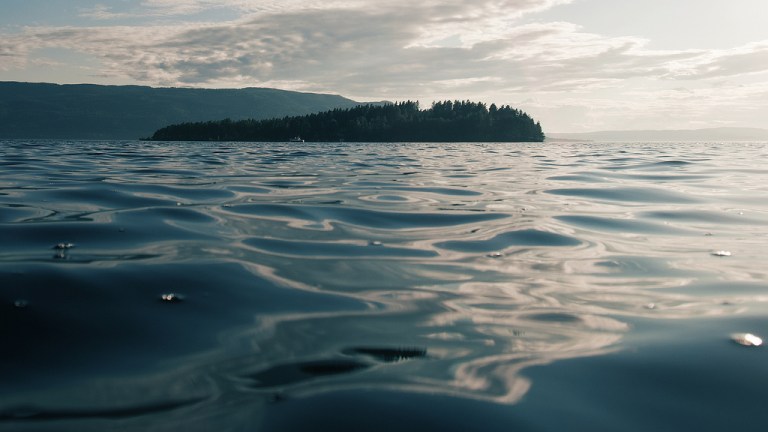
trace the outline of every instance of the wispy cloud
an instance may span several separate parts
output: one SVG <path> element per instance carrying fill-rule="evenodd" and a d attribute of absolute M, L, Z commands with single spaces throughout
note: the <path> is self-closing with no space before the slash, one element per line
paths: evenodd
<path fill-rule="evenodd" d="M 716 50 L 702 53 L 698 56 L 676 64 L 670 71 L 669 78 L 692 80 L 696 79 L 723 78 L 740 75 L 768 72 L 768 41 L 761 41 L 728 50 Z"/>
<path fill-rule="evenodd" d="M 499 1 L 487 0 L 476 8 L 459 1 L 426 2 L 415 7 L 403 8 L 401 1 L 391 1 L 372 9 L 361 9 L 357 1 L 337 2 L 348 5 L 347 9 L 308 8 L 307 2 L 300 11 L 263 13 L 233 22 L 214 24 L 193 24 L 134 27 L 119 26 L 82 28 L 29 28 L 26 33 L 0 45 L 0 55 L 18 60 L 37 48 L 54 46 L 83 51 L 100 59 L 113 71 L 150 84 L 179 85 L 205 85 L 211 82 L 241 81 L 248 76 L 255 82 L 274 80 L 315 83 L 318 87 L 363 94 L 366 86 L 376 83 L 381 88 L 446 87 L 451 82 L 461 83 L 481 77 L 490 86 L 526 86 L 532 90 L 567 91 L 580 87 L 634 77 L 646 77 L 699 79 L 768 70 L 768 44 L 754 44 L 729 51 L 652 52 L 643 50 L 645 41 L 635 38 L 609 38 L 581 31 L 577 26 L 566 23 L 547 23 L 510 26 L 493 34 L 462 30 L 463 26 L 477 27 L 477 21 L 494 20 L 505 7 L 510 9 L 509 17 L 553 5 L 554 1 L 538 0 Z M 167 0 L 146 0 L 143 5 L 170 13 L 190 13 L 223 5 L 253 10 L 252 2 L 243 1 L 216 2 L 204 0 L 171 1 Z M 465 41 L 455 46 L 434 46 L 431 41 L 453 35 Z M 104 17 L 119 16 L 99 7 L 93 14 Z M 443 30 L 431 32 L 431 24 Z M 261 8 L 268 8 L 270 4 L 259 3 Z"/>
<path fill-rule="evenodd" d="M 106 5 L 102 4 L 98 4 L 93 7 L 89 9 L 81 9 L 79 14 L 81 17 L 88 18 L 95 20 L 112 20 L 126 18 L 131 16 L 131 14 L 127 13 L 114 12 L 113 9 Z"/>

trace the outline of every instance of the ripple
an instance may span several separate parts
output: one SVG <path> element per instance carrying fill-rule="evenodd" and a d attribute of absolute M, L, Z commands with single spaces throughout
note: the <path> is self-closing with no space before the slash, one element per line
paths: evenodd
<path fill-rule="evenodd" d="M 116 222 L 99 224 L 90 222 L 67 222 L 29 223 L 10 225 L 0 225 L 0 236 L 4 238 L 6 242 L 16 242 L 17 246 L 6 243 L 0 245 L 0 251 L 12 249 L 17 251 L 44 250 L 50 249 L 50 244 L 69 243 L 78 244 L 78 252 L 85 252 L 94 248 L 105 249 L 113 249 L 146 247 L 150 244 L 172 240 L 199 240 L 212 238 L 211 233 L 201 233 L 179 228 L 153 220 L 151 224 L 147 223 L 148 219 L 138 215 L 130 217 L 126 214 L 118 217 Z"/>
<path fill-rule="evenodd" d="M 605 179 L 589 175 L 561 175 L 559 176 L 552 176 L 547 178 L 547 180 L 558 181 L 570 181 L 582 183 L 603 183 L 607 181 Z"/>
<path fill-rule="evenodd" d="M 33 219 L 45 217 L 46 215 L 50 215 L 50 212 L 43 209 L 39 209 L 35 208 L 18 205 L 13 205 L 9 206 L 0 206 L 0 223 L 21 222 L 28 219 Z"/>
<path fill-rule="evenodd" d="M 736 215 L 726 212 L 717 212 L 701 210 L 694 211 L 674 210 L 667 210 L 663 211 L 651 211 L 639 213 L 638 216 L 656 219 L 677 221 L 690 222 L 698 222 L 716 224 L 743 224 L 758 223 L 762 222 L 761 220 L 741 215 Z"/>
<path fill-rule="evenodd" d="M 0 411 L 0 422 L 55 421 L 85 419 L 122 419 L 148 415 L 165 413 L 198 404 L 204 400 L 200 398 L 171 401 L 166 400 L 153 403 L 131 406 L 97 409 L 50 409 L 28 406 L 8 409 Z"/>
<path fill-rule="evenodd" d="M 608 160 L 612 162 L 620 163 L 622 165 L 616 165 L 608 168 L 612 170 L 648 170 L 652 171 L 657 170 L 669 170 L 675 168 L 685 168 L 693 164 L 692 162 L 681 160 L 675 160 L 655 162 L 638 162 L 636 158 L 613 158 Z"/>
<path fill-rule="evenodd" d="M 392 187 L 391 186 L 386 189 L 391 190 L 398 190 L 410 192 L 423 192 L 451 196 L 479 196 L 483 193 L 472 190 L 466 189 L 461 189 L 438 187 Z"/>
<path fill-rule="evenodd" d="M 572 314 L 566 313 L 556 313 L 542 313 L 532 314 L 524 316 L 525 319 L 544 322 L 549 323 L 558 323 L 569 324 L 581 322 L 581 318 Z"/>
<path fill-rule="evenodd" d="M 320 258 L 338 257 L 357 258 L 383 257 L 396 258 L 426 258 L 439 256 L 436 252 L 427 250 L 392 247 L 369 243 L 365 245 L 328 242 L 295 241 L 265 238 L 252 238 L 244 240 L 244 244 L 274 254 Z"/>
<path fill-rule="evenodd" d="M 345 359 L 331 359 L 329 360 L 318 360 L 277 365 L 265 370 L 252 374 L 246 377 L 251 381 L 251 387 L 256 388 L 262 388 L 281 387 L 311 380 L 327 376 L 331 376 L 356 372 L 369 368 L 370 364 L 355 360 Z"/>
<path fill-rule="evenodd" d="M 436 227 L 444 227 L 493 221 L 508 217 L 508 215 L 500 213 L 462 213 L 456 212 L 426 213 L 390 212 L 344 207 L 344 208 L 321 206 L 267 204 L 244 204 L 231 206 L 228 210 L 237 213 L 260 217 L 279 217 L 297 219 L 318 223 L 325 221 L 337 221 L 352 225 L 365 226 L 380 229 L 402 229 Z"/>
<path fill-rule="evenodd" d="M 215 200 L 218 201 L 234 197 L 235 193 L 229 190 L 218 189 L 211 187 L 202 187 L 205 186 L 212 186 L 212 184 L 194 184 L 183 187 L 176 185 L 138 184 L 119 184 L 120 191 L 140 196 L 167 198 L 177 201 L 190 201 L 195 202 Z"/>
<path fill-rule="evenodd" d="M 428 351 L 424 348 L 399 348 L 377 347 L 356 347 L 352 348 L 349 348 L 343 351 L 345 354 L 356 355 L 362 355 L 369 356 L 379 361 L 390 363 L 411 359 L 422 358 L 426 357 Z"/>
<path fill-rule="evenodd" d="M 654 188 L 635 188 L 625 187 L 623 188 L 580 188 L 556 189 L 546 190 L 547 193 L 564 196 L 574 196 L 592 199 L 626 202 L 655 203 L 692 203 L 700 201 L 689 195 L 671 191 Z"/>
<path fill-rule="evenodd" d="M 636 220 L 607 218 L 594 216 L 584 216 L 556 216 L 555 219 L 565 222 L 571 225 L 579 226 L 600 231 L 633 233 L 656 234 L 698 235 L 698 233 L 694 233 L 681 229 L 659 224 L 655 224 Z"/>
<path fill-rule="evenodd" d="M 450 241 L 437 243 L 435 246 L 451 250 L 462 252 L 478 253 L 502 250 L 514 246 L 544 246 L 551 247 L 574 246 L 581 244 L 580 240 L 564 235 L 532 229 L 502 233 L 487 240 L 459 241 Z"/>
<path fill-rule="evenodd" d="M 421 202 L 416 197 L 404 195 L 384 194 L 378 194 L 380 195 L 363 196 L 358 198 L 361 200 L 373 202 L 392 203 L 412 203 Z"/>
<path fill-rule="evenodd" d="M 174 205 L 176 200 L 170 197 L 146 197 L 124 192 L 117 189 L 97 185 L 87 188 L 81 188 L 59 189 L 43 191 L 28 194 L 29 198 L 57 202 L 77 202 L 80 206 L 91 205 L 98 208 L 115 208 L 113 209 L 159 206 L 166 205 Z"/>
<path fill-rule="evenodd" d="M 594 264 L 600 268 L 604 268 L 609 270 L 611 275 L 618 275 L 622 277 L 636 277 L 659 278 L 680 277 L 691 276 L 694 272 L 671 267 L 666 260 L 658 258 L 643 256 L 616 256 L 608 260 L 600 261 Z"/>

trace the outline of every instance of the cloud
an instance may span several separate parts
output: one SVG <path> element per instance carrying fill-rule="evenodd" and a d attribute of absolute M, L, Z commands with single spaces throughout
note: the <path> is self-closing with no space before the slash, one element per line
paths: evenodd
<path fill-rule="evenodd" d="M 702 79 L 723 78 L 747 74 L 761 73 L 768 71 L 768 40 L 749 44 L 729 50 L 718 50 L 705 53 L 690 60 L 676 65 L 670 72 L 668 77 L 678 79 Z"/>
<path fill-rule="evenodd" d="M 304 87 L 312 83 L 319 89 L 350 93 L 422 94 L 471 82 L 479 87 L 527 88 L 532 91 L 567 91 L 611 85 L 617 80 L 642 77 L 701 79 L 768 69 L 768 45 L 760 44 L 717 53 L 703 51 L 653 52 L 644 50 L 645 40 L 628 37 L 609 38 L 586 32 L 573 24 L 558 22 L 521 25 L 513 21 L 522 14 L 564 2 L 553 0 L 484 0 L 469 4 L 459 0 L 427 1 L 407 8 L 402 0 L 383 1 L 373 8 L 362 8 L 364 2 L 352 0 L 322 3 L 304 2 L 268 2 L 193 0 L 144 0 L 145 10 L 184 14 L 224 6 L 258 13 L 233 22 L 143 26 L 108 26 L 84 28 L 30 28 L 13 42 L 0 44 L 0 56 L 12 58 L 16 65 L 37 48 L 58 47 L 79 50 L 100 59 L 110 71 L 148 84 L 202 86 L 212 83 L 284 81 Z M 462 42 L 452 46 L 433 43 L 453 36 Z M 100 6 L 92 14 L 105 17 L 116 15 Z M 491 25 L 506 20 L 508 25 Z M 476 29 L 496 28 L 493 32 Z"/>
<path fill-rule="evenodd" d="M 571 0 L 427 0 L 420 2 L 388 0 L 373 3 L 361 0 L 300 1 L 198 0 L 143 0 L 139 9 L 125 11 L 99 6 L 83 14 L 103 20 L 141 16 L 158 18 L 145 25 L 104 25 L 88 27 L 26 28 L 23 33 L 3 35 L 0 39 L 0 69 L 22 68 L 44 48 L 61 48 L 81 52 L 101 62 L 101 69 L 90 71 L 92 75 L 104 75 L 150 85 L 210 87 L 274 86 L 288 89 L 337 93 L 360 99 L 402 99 L 481 98 L 489 102 L 510 103 L 537 95 L 540 109 L 577 105 L 576 94 L 595 116 L 607 115 L 622 104 L 634 104 L 630 97 L 638 97 L 637 112 L 657 103 L 678 109 L 694 101 L 680 97 L 687 93 L 673 90 L 684 80 L 690 96 L 706 101 L 726 103 L 713 96 L 734 89 L 710 88 L 712 81 L 768 72 L 768 42 L 755 43 L 724 50 L 649 50 L 647 40 L 635 37 L 607 37 L 566 22 L 525 22 L 520 18 Z M 201 17 L 215 10 L 235 11 L 241 18 L 223 22 L 201 22 Z M 173 21 L 168 18 L 196 15 L 195 21 Z M 748 94 L 739 100 L 758 107 Z"/>
<path fill-rule="evenodd" d="M 106 5 L 102 4 L 98 4 L 93 7 L 89 9 L 81 9 L 79 15 L 82 17 L 97 20 L 111 20 L 125 18 L 132 16 L 127 13 L 121 13 L 113 12 L 112 8 Z"/>
<path fill-rule="evenodd" d="M 25 52 L 19 48 L 16 44 L 14 44 L 12 39 L 1 38 L 0 41 L 0 59 L 3 59 L 0 62 L 0 68 L 7 68 L 11 66 L 11 62 L 17 63 L 22 60 L 23 60 Z"/>
<path fill-rule="evenodd" d="M 380 0 L 374 3 L 367 0 L 265 0 L 261 1 L 245 0 L 142 0 L 141 5 L 145 11 L 167 14 L 192 14 L 208 10 L 225 8 L 246 13 L 260 12 L 275 13 L 290 13 L 311 10 L 356 10 L 379 11 L 420 8 L 433 11 L 434 22 L 463 22 L 473 18 L 504 15 L 520 16 L 524 13 L 546 9 L 559 4 L 570 3 L 574 0 L 477 0 L 470 4 L 463 0 L 426 0 L 416 3 L 409 0 Z"/>

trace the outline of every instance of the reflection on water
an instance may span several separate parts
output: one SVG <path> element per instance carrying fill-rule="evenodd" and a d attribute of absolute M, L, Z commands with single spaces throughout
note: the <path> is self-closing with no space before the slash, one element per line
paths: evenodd
<path fill-rule="evenodd" d="M 143 430 L 150 425 L 160 430 L 240 430 L 261 425 L 276 403 L 344 391 L 386 391 L 449 396 L 503 404 L 517 403 L 537 384 L 526 377 L 526 369 L 559 361 L 620 352 L 638 319 L 662 322 L 736 316 L 761 316 L 768 296 L 763 251 L 768 235 L 768 171 L 753 163 L 767 156 L 764 144 L 284 144 L 234 144 L 111 142 L 10 142 L 0 148 L 0 341 L 7 352 L 0 361 L 0 430 Z M 700 337 L 730 339 L 728 332 Z"/>

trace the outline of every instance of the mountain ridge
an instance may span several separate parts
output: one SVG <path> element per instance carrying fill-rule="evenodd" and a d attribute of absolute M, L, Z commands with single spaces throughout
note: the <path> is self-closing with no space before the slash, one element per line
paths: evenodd
<path fill-rule="evenodd" d="M 336 108 L 349 108 L 362 104 L 339 95 L 299 92 L 269 88 L 249 87 L 238 89 L 211 89 L 156 87 L 131 85 L 62 84 L 0 81 L 0 138 L 33 139 L 137 139 L 149 136 L 157 129 L 175 123 L 229 119 L 264 119 L 287 116 L 304 115 Z"/>

